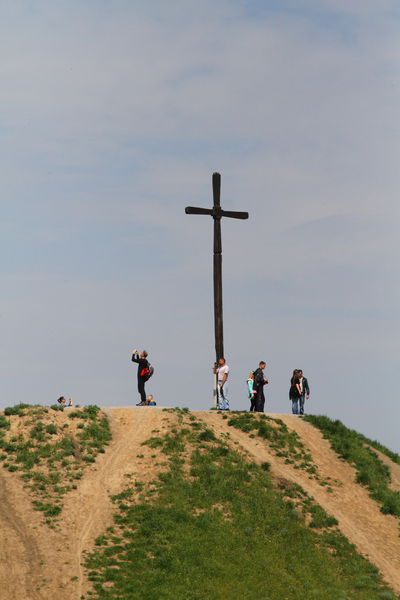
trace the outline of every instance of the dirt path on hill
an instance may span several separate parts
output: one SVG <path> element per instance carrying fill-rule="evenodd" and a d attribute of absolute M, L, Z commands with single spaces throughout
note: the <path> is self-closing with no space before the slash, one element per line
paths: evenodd
<path fill-rule="evenodd" d="M 330 493 L 315 480 L 310 478 L 306 472 L 284 463 L 284 459 L 275 456 L 274 452 L 269 448 L 268 443 L 260 438 L 250 438 L 248 434 L 227 425 L 227 421 L 215 412 L 204 412 L 196 411 L 196 416 L 211 425 L 217 434 L 229 433 L 233 443 L 238 442 L 247 453 L 249 457 L 257 462 L 267 461 L 271 463 L 271 474 L 276 477 L 283 477 L 300 485 L 310 495 L 329 513 L 335 516 L 339 522 L 339 526 L 344 535 L 354 544 L 360 552 L 379 568 L 388 584 L 400 594 L 400 550 L 399 521 L 394 516 L 381 514 L 378 504 L 370 498 L 366 489 L 355 483 L 355 469 L 342 460 L 331 450 L 329 442 L 323 438 L 320 432 L 310 424 L 292 415 L 269 415 L 283 420 L 289 429 L 296 431 L 310 451 L 321 478 L 337 480 L 340 484 L 330 483 L 334 493 Z"/>
<path fill-rule="evenodd" d="M 68 575 L 73 572 L 79 579 L 73 583 L 72 595 L 66 595 L 65 598 L 79 598 L 87 589 L 82 563 L 83 551 L 91 547 L 95 538 L 105 531 L 106 527 L 112 524 L 113 506 L 109 496 L 119 492 L 127 480 L 125 475 L 132 475 L 132 480 L 147 481 L 155 477 L 157 470 L 148 454 L 138 461 L 137 454 L 143 454 L 142 442 L 149 438 L 153 429 L 163 430 L 165 413 L 158 409 L 133 408 L 107 409 L 113 438 L 112 442 L 104 455 L 98 458 L 91 471 L 85 475 L 74 497 L 69 494 L 65 504 L 62 534 L 68 547 L 71 563 Z M 68 579 L 64 577 L 65 586 L 71 588 Z"/>
<path fill-rule="evenodd" d="M 29 518 L 32 511 L 30 501 L 25 495 L 21 481 L 2 469 L 0 475 L 0 598 L 9 600 L 14 599 L 37 600 L 41 597 L 36 588 L 39 583 L 35 578 L 35 574 L 40 567 L 41 559 L 34 529 L 38 525 L 36 515 Z M 13 501 L 18 498 L 19 502 Z"/>
<path fill-rule="evenodd" d="M 76 490 L 72 490 L 64 499 L 64 504 L 58 527 L 54 531 L 43 523 L 43 515 L 33 510 L 30 498 L 17 474 L 0 470 L 0 600 L 78 600 L 88 588 L 82 563 L 84 549 L 92 549 L 95 538 L 112 524 L 113 507 L 109 495 L 118 493 L 128 481 L 125 475 L 131 475 L 133 480 L 147 481 L 154 478 L 159 467 L 155 467 L 149 453 L 143 452 L 142 442 L 149 438 L 153 429 L 163 430 L 166 426 L 165 421 L 168 417 L 158 407 L 150 409 L 134 408 L 107 409 L 113 438 L 105 453 L 99 455 L 92 467 L 87 468 Z M 138 459 L 138 454 L 144 454 L 144 458 Z"/>

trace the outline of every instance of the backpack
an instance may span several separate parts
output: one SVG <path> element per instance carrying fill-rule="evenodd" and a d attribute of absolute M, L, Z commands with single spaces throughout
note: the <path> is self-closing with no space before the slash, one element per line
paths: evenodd
<path fill-rule="evenodd" d="M 145 381 L 148 381 L 152 376 L 154 372 L 154 369 L 152 365 L 148 364 L 148 366 L 147 368 L 143 368 L 140 373 L 140 376 L 144 378 Z"/>

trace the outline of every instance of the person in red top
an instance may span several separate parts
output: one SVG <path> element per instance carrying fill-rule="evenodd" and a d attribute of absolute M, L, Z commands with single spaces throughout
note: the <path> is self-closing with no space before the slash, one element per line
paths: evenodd
<path fill-rule="evenodd" d="M 132 361 L 138 364 L 137 378 L 138 382 L 138 391 L 140 395 L 141 401 L 136 406 L 146 405 L 145 381 L 147 381 L 149 372 L 149 363 L 147 359 L 148 354 L 146 350 L 144 350 L 139 354 L 139 350 L 135 349 L 132 355 Z"/>

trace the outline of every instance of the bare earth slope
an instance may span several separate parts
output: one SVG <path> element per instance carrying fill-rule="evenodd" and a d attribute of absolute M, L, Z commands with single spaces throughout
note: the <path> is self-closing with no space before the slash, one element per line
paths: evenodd
<path fill-rule="evenodd" d="M 144 453 L 140 444 L 151 436 L 153 431 L 167 428 L 166 414 L 159 408 L 107 408 L 113 435 L 113 439 L 105 454 L 99 456 L 94 465 L 86 471 L 78 487 L 66 495 L 58 529 L 52 530 L 43 523 L 42 515 L 32 509 L 30 498 L 17 474 L 0 468 L 0 599 L 49 600 L 78 600 L 87 587 L 81 562 L 83 550 L 92 548 L 95 539 L 112 521 L 112 506 L 109 496 L 120 491 L 128 474 L 141 481 L 152 479 L 157 472 L 150 459 L 137 460 L 137 455 Z M 271 462 L 271 475 L 288 479 L 299 484 L 339 521 L 339 526 L 350 541 L 380 569 L 386 580 L 396 591 L 400 593 L 400 542 L 397 518 L 380 513 L 378 505 L 368 496 L 367 491 L 355 482 L 355 470 L 337 457 L 319 431 L 306 422 L 291 415 L 271 415 L 280 418 L 300 435 L 310 452 L 322 478 L 329 477 L 337 481 L 331 494 L 303 471 L 295 469 L 274 455 L 265 441 L 250 437 L 245 433 L 228 426 L 226 421 L 213 411 L 197 411 L 196 416 L 204 421 L 218 433 L 229 433 L 233 443 L 237 442 L 247 453 L 250 460 Z"/>

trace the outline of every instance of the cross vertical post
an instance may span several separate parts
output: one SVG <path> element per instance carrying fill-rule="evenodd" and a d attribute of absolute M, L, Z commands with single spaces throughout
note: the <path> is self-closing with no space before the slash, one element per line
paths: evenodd
<path fill-rule="evenodd" d="M 222 250 L 221 227 L 221 214 L 220 200 L 221 178 L 220 173 L 214 173 L 212 177 L 213 195 L 213 199 L 214 203 L 213 210 L 214 227 L 213 268 L 214 296 L 214 319 L 215 343 L 216 363 L 218 359 L 224 356 L 223 329 L 223 312 L 222 289 Z"/>
<path fill-rule="evenodd" d="M 213 173 L 212 177 L 213 199 L 213 209 L 208 209 L 196 207 L 185 207 L 185 214 L 194 214 L 209 215 L 213 217 L 214 223 L 213 269 L 214 299 L 214 318 L 215 344 L 216 364 L 218 364 L 218 360 L 224 356 L 223 329 L 223 313 L 222 290 L 222 251 L 221 228 L 221 217 L 228 217 L 238 219 L 248 219 L 248 212 L 226 211 L 222 209 L 220 203 L 221 175 L 218 173 Z M 214 388 L 214 402 L 217 402 L 217 386 L 215 377 Z"/>

